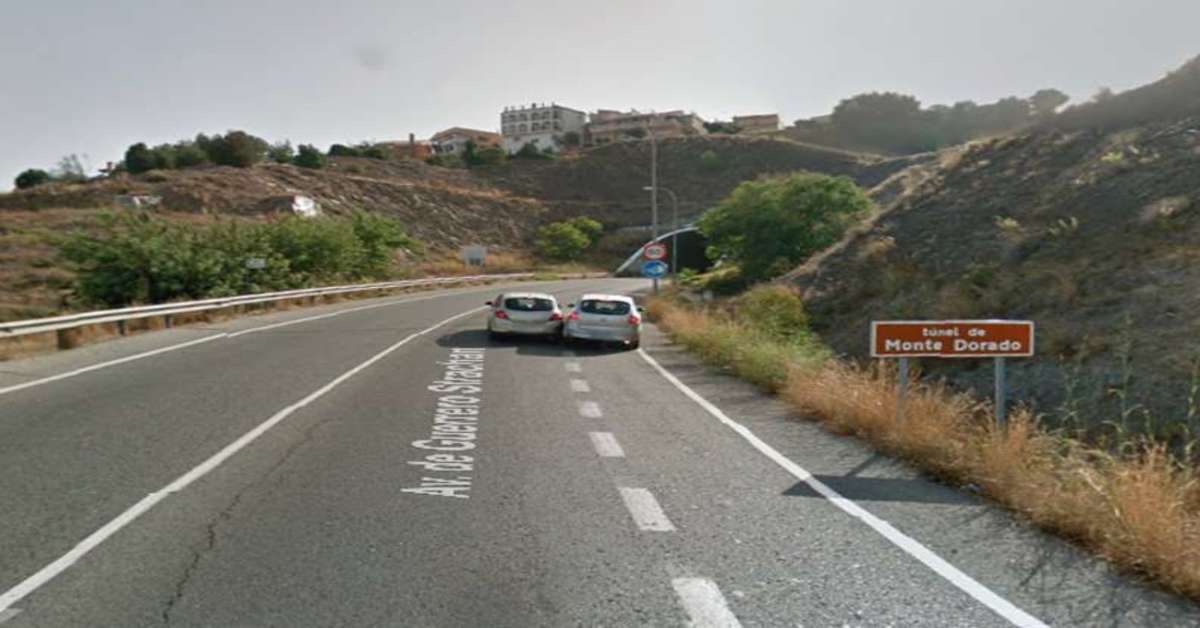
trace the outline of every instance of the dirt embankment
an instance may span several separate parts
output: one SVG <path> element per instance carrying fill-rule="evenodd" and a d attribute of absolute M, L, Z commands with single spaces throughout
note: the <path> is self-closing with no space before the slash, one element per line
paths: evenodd
<path fill-rule="evenodd" d="M 1188 417 L 1189 382 L 1196 381 L 1200 345 L 1193 341 L 1200 331 L 1200 128 L 1200 106 L 1155 122 L 1057 130 L 1051 125 L 1012 137 L 987 141 L 943 154 L 941 163 L 904 173 L 875 191 L 886 209 L 838 246 L 794 272 L 790 278 L 803 289 L 818 331 L 841 353 L 865 356 L 869 320 L 890 318 L 1030 318 L 1037 323 L 1038 358 L 1013 362 L 1011 380 L 1017 396 L 1035 402 L 1037 410 L 1084 420 L 1116 420 L 1137 428 L 1146 422 Z M 979 361 L 926 361 L 924 370 L 986 393 L 992 371 Z M 1073 113 L 1071 119 L 1119 119 L 1094 110 Z M 1200 426 L 1195 406 L 1189 420 Z"/>
<path fill-rule="evenodd" d="M 658 143 L 659 184 L 677 194 L 681 219 L 694 217 L 722 199 L 740 183 L 763 175 L 804 170 L 849 176 L 865 186 L 872 186 L 923 157 L 890 160 L 777 139 L 714 135 L 705 137 L 665 139 Z M 643 188 L 648 185 L 652 150 L 649 141 L 625 141 L 586 150 L 576 157 L 549 161 L 529 161 L 476 170 L 478 177 L 520 196 L 537 198 L 550 207 L 552 217 L 591 215 L 613 226 L 648 225 L 650 196 Z M 671 200 L 665 193 L 660 198 L 660 220 L 670 220 Z"/>

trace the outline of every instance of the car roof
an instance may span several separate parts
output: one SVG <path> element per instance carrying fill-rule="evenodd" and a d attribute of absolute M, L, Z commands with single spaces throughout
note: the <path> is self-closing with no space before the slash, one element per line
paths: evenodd
<path fill-rule="evenodd" d="M 557 302 L 556 298 L 552 294 L 533 292 L 506 292 L 501 294 L 503 298 L 539 298 L 548 299 Z"/>
<path fill-rule="evenodd" d="M 585 294 L 579 298 L 582 300 L 598 300 L 621 301 L 630 303 L 634 303 L 634 300 L 630 297 L 626 295 L 607 294 L 597 293 L 591 293 L 589 294 Z"/>

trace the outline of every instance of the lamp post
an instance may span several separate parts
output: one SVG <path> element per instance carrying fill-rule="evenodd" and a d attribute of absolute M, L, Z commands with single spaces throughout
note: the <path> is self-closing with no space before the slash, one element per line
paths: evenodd
<path fill-rule="evenodd" d="M 657 176 L 657 146 L 656 137 L 653 130 L 650 126 L 649 120 L 647 120 L 645 126 L 647 132 L 651 141 L 651 173 L 650 171 L 651 183 L 650 189 L 652 192 L 651 202 L 652 214 L 652 241 L 656 241 L 658 237 Z M 658 277 L 653 277 L 653 291 L 656 296 L 659 292 L 659 281 Z"/>
<path fill-rule="evenodd" d="M 670 189 L 665 187 L 659 186 L 657 189 L 667 193 L 671 199 L 672 203 L 672 222 L 671 245 L 670 251 L 671 259 L 671 272 L 673 281 L 677 283 L 677 240 L 679 227 L 678 218 L 678 202 L 676 194 Z M 655 193 L 655 187 L 647 186 L 642 189 Z M 657 231 L 655 237 L 657 240 Z"/>

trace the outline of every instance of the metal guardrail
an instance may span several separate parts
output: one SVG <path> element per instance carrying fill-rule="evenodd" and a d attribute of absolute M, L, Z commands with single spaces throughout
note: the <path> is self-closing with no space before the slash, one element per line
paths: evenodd
<path fill-rule="evenodd" d="M 243 295 L 230 297 L 85 312 L 54 317 L 0 323 L 0 339 L 56 331 L 89 325 L 115 322 L 122 327 L 126 321 L 159 316 L 169 317 L 176 314 L 185 314 L 245 305 L 336 294 L 458 283 L 488 279 L 515 279 L 533 277 L 534 273 L 501 274 L 443 277 L 362 284 L 356 284 Z"/>

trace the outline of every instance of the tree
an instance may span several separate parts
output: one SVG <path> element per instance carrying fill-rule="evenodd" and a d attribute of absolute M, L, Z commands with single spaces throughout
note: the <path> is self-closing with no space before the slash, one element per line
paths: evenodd
<path fill-rule="evenodd" d="M 526 159 L 546 159 L 551 158 L 551 156 L 538 149 L 537 145 L 532 142 L 527 142 L 513 155 L 517 158 Z"/>
<path fill-rule="evenodd" d="M 88 180 L 87 170 L 82 161 L 76 154 L 70 154 L 65 156 L 60 159 L 52 175 L 55 180 L 78 182 Z"/>
<path fill-rule="evenodd" d="M 130 146 L 127 150 L 124 157 L 124 162 L 127 170 L 132 174 L 138 174 L 157 168 L 157 159 L 153 152 L 149 149 L 145 143 L 140 142 Z"/>
<path fill-rule="evenodd" d="M 875 92 L 856 96 L 843 100 L 835 107 L 831 118 L 834 125 L 852 141 L 900 152 L 908 150 L 912 143 L 913 132 L 920 115 L 920 103 L 914 96 L 888 92 L 883 94 Z"/>
<path fill-rule="evenodd" d="M 174 160 L 176 168 L 184 168 L 202 165 L 207 162 L 207 158 L 205 154 L 194 142 L 182 140 L 174 144 Z"/>
<path fill-rule="evenodd" d="M 578 147 L 582 145 L 582 137 L 580 133 L 576 131 L 569 131 L 561 135 L 560 140 L 563 146 L 570 147 Z"/>
<path fill-rule="evenodd" d="M 341 144 L 334 143 L 329 149 L 328 154 L 331 157 L 358 157 L 362 156 L 360 151 L 355 148 Z"/>
<path fill-rule="evenodd" d="M 740 265 L 743 275 L 750 281 L 762 280 L 786 272 L 815 252 L 836 242 L 848 227 L 871 207 L 871 200 L 850 178 L 807 173 L 797 173 L 744 182 L 716 206 L 701 217 L 697 225 L 710 243 L 708 253 L 711 259 L 726 259 Z"/>
<path fill-rule="evenodd" d="M 704 122 L 703 125 L 708 133 L 714 133 L 735 134 L 739 132 L 740 128 L 735 125 L 730 121 L 725 121 L 715 120 L 710 122 Z"/>
<path fill-rule="evenodd" d="M 50 174 L 44 170 L 40 169 L 27 169 L 19 174 L 15 179 L 14 182 L 17 189 L 28 189 L 50 182 L 52 179 Z"/>
<path fill-rule="evenodd" d="M 376 144 L 364 143 L 359 146 L 358 151 L 362 157 L 380 160 L 387 160 L 390 156 L 388 152 L 383 146 Z"/>
<path fill-rule="evenodd" d="M 202 134 L 197 137 L 197 144 L 206 154 L 209 160 L 215 164 L 246 168 L 263 160 L 270 145 L 264 140 L 239 130 L 228 131 L 224 136 L 206 137 Z"/>
<path fill-rule="evenodd" d="M 171 169 L 178 167 L 176 151 L 174 146 L 169 144 L 164 143 L 150 149 L 151 154 L 154 161 L 154 168 L 162 170 Z"/>
<path fill-rule="evenodd" d="M 1040 90 L 1033 94 L 1029 99 L 1030 104 L 1036 117 L 1043 118 L 1050 117 L 1056 113 L 1059 108 L 1070 100 L 1068 95 L 1056 89 L 1049 88 Z"/>
<path fill-rule="evenodd" d="M 292 163 L 297 166 L 306 168 L 315 169 L 323 168 L 325 164 L 325 155 L 318 149 L 314 146 L 309 144 L 302 144 L 298 147 L 296 155 L 292 159 Z"/>
<path fill-rule="evenodd" d="M 267 156 L 269 160 L 276 163 L 283 164 L 289 163 L 295 158 L 295 152 L 289 140 L 275 143 L 270 146 L 267 151 Z"/>
<path fill-rule="evenodd" d="M 591 243 L 587 235 L 568 222 L 557 222 L 542 226 L 536 231 L 535 244 L 540 254 L 544 257 L 552 260 L 567 261 L 577 259 Z"/>
<path fill-rule="evenodd" d="M 478 155 L 477 154 L 478 148 L 476 142 L 473 140 L 467 140 L 464 144 L 460 156 L 462 160 L 468 167 L 472 166 L 479 165 Z"/>
<path fill-rule="evenodd" d="M 589 238 L 589 245 L 602 235 L 604 228 L 602 223 L 592 218 L 585 216 L 580 216 L 567 221 L 567 222 Z"/>

